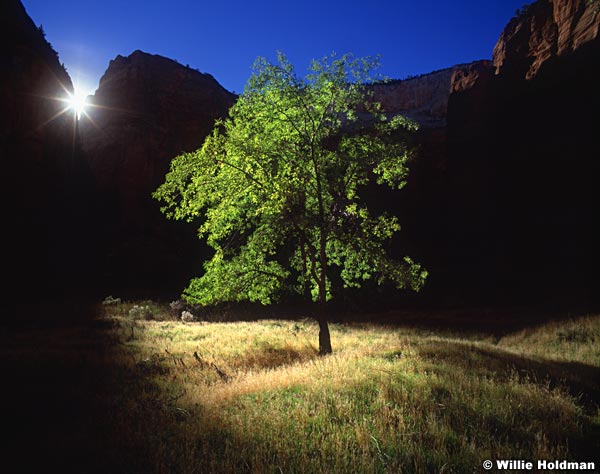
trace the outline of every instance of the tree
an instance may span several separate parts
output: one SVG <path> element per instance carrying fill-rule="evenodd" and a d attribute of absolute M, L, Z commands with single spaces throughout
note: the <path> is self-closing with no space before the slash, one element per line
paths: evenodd
<path fill-rule="evenodd" d="M 326 354 L 332 352 L 325 304 L 332 296 L 332 277 L 347 287 L 359 287 L 363 281 L 376 277 L 378 284 L 390 279 L 400 288 L 420 289 L 427 273 L 409 258 L 397 261 L 387 257 L 386 244 L 399 227 L 397 218 L 386 214 L 372 215 L 359 193 L 373 180 L 398 189 L 404 185 L 411 151 L 403 138 L 404 134 L 416 130 L 416 124 L 400 116 L 388 119 L 368 93 L 369 73 L 378 63 L 368 58 L 354 59 L 347 55 L 338 58 L 334 55 L 312 63 L 305 78 L 299 78 L 292 66 L 281 53 L 277 65 L 259 57 L 243 94 L 232 108 L 227 119 L 218 122 L 200 150 L 175 157 L 164 182 L 154 194 L 164 204 L 163 211 L 169 218 L 189 220 L 203 219 L 198 232 L 215 251 L 213 258 L 205 263 L 203 276 L 193 279 L 183 295 L 189 301 L 206 305 L 226 301 L 256 301 L 267 305 L 287 291 L 296 291 L 318 303 L 319 353 Z"/>

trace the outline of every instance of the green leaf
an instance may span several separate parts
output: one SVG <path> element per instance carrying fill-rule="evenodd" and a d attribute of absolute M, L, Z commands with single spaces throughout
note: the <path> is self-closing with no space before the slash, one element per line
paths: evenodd
<path fill-rule="evenodd" d="M 379 59 L 331 55 L 311 63 L 308 76 L 301 78 L 283 54 L 279 52 L 277 64 L 258 58 L 244 92 L 230 111 L 228 118 L 218 122 L 200 150 L 175 157 L 164 182 L 153 195 L 163 204 L 162 210 L 169 218 L 192 221 L 200 218 L 199 234 L 215 251 L 213 258 L 205 263 L 203 276 L 193 279 L 184 293 L 186 299 L 203 305 L 225 301 L 256 301 L 267 305 L 289 290 L 296 291 L 321 303 L 332 297 L 332 281 L 339 278 L 346 287 L 360 286 L 363 281 L 374 279 L 380 283 L 389 279 L 401 288 L 420 289 L 428 273 L 407 257 L 402 262 L 391 259 L 386 251 L 390 239 L 400 228 L 396 217 L 386 215 L 372 216 L 359 192 L 371 181 L 394 188 L 402 188 L 408 176 L 407 164 L 413 153 L 405 138 L 417 128 L 415 123 L 401 116 L 387 118 L 382 106 L 374 101 L 366 85 L 373 81 L 371 74 Z"/>

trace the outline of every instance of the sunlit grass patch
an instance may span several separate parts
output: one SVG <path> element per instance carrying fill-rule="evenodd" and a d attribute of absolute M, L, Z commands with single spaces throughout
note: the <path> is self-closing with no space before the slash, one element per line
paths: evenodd
<path fill-rule="evenodd" d="M 600 366 L 600 315 L 591 315 L 560 322 L 548 323 L 540 327 L 526 329 L 504 337 L 499 341 L 499 345 L 520 351 L 526 354 L 537 355 L 551 359 L 582 362 L 596 366 Z"/>
<path fill-rule="evenodd" d="M 576 343 L 587 345 L 599 318 L 590 318 L 582 323 L 545 326 L 496 340 L 485 335 L 464 339 L 435 331 L 360 324 L 331 324 L 334 355 L 319 358 L 316 346 L 318 327 L 310 320 L 213 323 L 183 323 L 176 321 L 133 321 L 124 316 L 114 317 L 121 342 L 120 356 L 129 376 L 127 394 L 122 398 L 125 420 L 119 420 L 126 446 L 131 445 L 147 454 L 144 467 L 181 472 L 470 472 L 479 469 L 482 459 L 587 459 L 599 446 L 600 418 L 597 406 L 598 381 L 590 378 L 587 369 L 597 371 L 599 366 L 589 363 L 593 348 L 570 353 L 568 365 L 554 350 Z M 576 337 L 560 336 L 584 324 L 587 343 Z"/>

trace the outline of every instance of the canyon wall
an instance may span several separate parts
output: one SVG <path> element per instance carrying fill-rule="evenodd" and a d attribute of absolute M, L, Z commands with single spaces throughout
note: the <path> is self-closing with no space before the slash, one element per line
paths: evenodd
<path fill-rule="evenodd" d="M 596 115 L 600 101 L 598 90 L 600 51 L 598 32 L 600 17 L 585 0 L 538 0 L 509 22 L 495 47 L 493 59 L 494 73 L 481 76 L 466 90 L 461 85 L 465 78 L 455 76 L 448 107 L 448 163 L 446 195 L 447 230 L 444 237 L 446 259 L 442 265 L 448 277 L 442 280 L 458 300 L 466 300 L 475 295 L 485 300 L 534 302 L 553 301 L 574 302 L 588 307 L 598 302 L 599 287 L 596 266 L 598 255 L 595 217 L 598 213 L 598 200 L 594 191 L 598 168 L 599 140 Z"/>
<path fill-rule="evenodd" d="M 536 76 L 540 69 L 547 61 L 562 57 L 577 51 L 584 45 L 595 41 L 598 37 L 599 27 L 597 2 L 594 6 L 587 0 L 544 0 L 525 6 L 519 15 L 513 18 L 504 29 L 493 51 L 493 59 L 496 75 L 507 77 L 516 76 L 532 79 Z"/>
<path fill-rule="evenodd" d="M 56 52 L 46 40 L 43 31 L 34 24 L 18 0 L 4 0 L 0 7 L 0 62 L 2 70 L 0 76 L 0 150 L 3 176 L 0 198 L 3 205 L 2 223 L 4 246 L 3 268 L 5 277 L 3 285 L 12 303 L 24 299 L 50 298 L 61 299 L 67 293 L 76 293 L 86 286 L 86 275 L 92 274 L 93 260 L 87 258 L 91 255 L 89 215 L 92 204 L 90 190 L 92 178 L 81 155 L 73 110 L 67 110 L 64 100 L 74 90 L 71 81 Z"/>
<path fill-rule="evenodd" d="M 383 191 L 379 196 L 399 217 L 403 227 L 394 245 L 399 254 L 408 253 L 430 270 L 429 281 L 421 295 L 403 294 L 399 300 L 428 304 L 463 305 L 554 303 L 588 308 L 597 306 L 600 284 L 594 269 L 600 259 L 596 243 L 600 237 L 593 218 L 599 213 L 594 181 L 599 169 L 597 154 L 600 145 L 595 123 L 600 97 L 597 86 L 600 61 L 599 27 L 600 13 L 585 0 L 540 0 L 522 9 L 507 25 L 494 48 L 492 60 L 460 65 L 424 76 L 377 86 L 376 97 L 390 113 L 401 113 L 418 121 L 422 127 L 416 139 L 420 152 L 410 165 L 411 171 L 406 188 L 398 193 Z"/>
<path fill-rule="evenodd" d="M 525 8 L 507 24 L 494 49 L 492 60 L 463 64 L 414 78 L 374 85 L 374 94 L 388 112 L 405 114 L 422 125 L 415 142 L 419 149 L 406 188 L 400 192 L 382 191 L 378 199 L 399 216 L 403 229 L 393 246 L 400 256 L 408 253 L 430 270 L 429 282 L 417 301 L 444 305 L 526 303 L 565 299 L 585 304 L 598 302 L 597 249 L 595 178 L 599 175 L 597 126 L 600 14 L 584 0 L 540 0 Z M 210 76 L 171 60 L 139 51 L 112 60 L 85 114 L 79 122 L 61 101 L 73 88 L 55 52 L 17 0 L 3 2 L 1 20 L 3 77 L 0 89 L 2 161 L 7 178 L 1 193 L 8 212 L 5 219 L 10 251 L 6 263 L 13 295 L 26 295 L 32 291 L 55 295 L 86 284 L 102 292 L 119 291 L 131 295 L 177 294 L 191 276 L 199 274 L 206 251 L 198 242 L 193 225 L 167 221 L 150 195 L 163 180 L 173 156 L 199 148 L 217 118 L 224 117 L 236 98 Z"/>
<path fill-rule="evenodd" d="M 193 226 L 168 221 L 159 211 L 159 204 L 151 198 L 151 193 L 163 182 L 171 161 L 176 155 L 198 149 L 212 128 L 216 119 L 224 117 L 235 100 L 235 95 L 227 91 L 211 76 L 160 56 L 137 51 L 126 57 L 118 56 L 112 60 L 100 81 L 98 90 L 88 99 L 91 105 L 80 121 L 80 133 L 84 152 L 95 178 L 103 206 L 103 239 L 106 244 L 103 256 L 103 278 L 108 288 L 143 289 L 154 294 L 158 291 L 180 291 L 190 276 L 201 271 L 201 246 Z"/>

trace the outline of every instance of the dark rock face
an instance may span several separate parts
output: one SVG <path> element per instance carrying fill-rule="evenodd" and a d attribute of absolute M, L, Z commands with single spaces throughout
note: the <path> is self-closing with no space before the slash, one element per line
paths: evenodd
<path fill-rule="evenodd" d="M 398 305 L 414 300 L 428 304 L 443 303 L 447 280 L 452 280 L 456 269 L 447 267 L 449 249 L 445 237 L 451 224 L 448 220 L 448 179 L 449 157 L 447 152 L 448 144 L 448 107 L 451 94 L 458 90 L 474 92 L 493 74 L 491 61 L 483 60 L 467 64 L 462 64 L 421 76 L 374 86 L 374 99 L 381 103 L 386 113 L 401 114 L 418 122 L 420 127 L 415 139 L 417 154 L 410 164 L 410 175 L 405 188 L 398 192 L 379 189 L 373 194 L 379 197 L 376 206 L 390 210 L 400 218 L 402 230 L 395 239 L 394 246 L 398 257 L 409 255 L 422 264 L 431 272 L 428 283 L 419 295 L 408 293 L 401 295 Z M 470 105 L 475 113 L 481 105 L 476 102 Z"/>
<path fill-rule="evenodd" d="M 377 198 L 399 215 L 403 228 L 395 247 L 425 265 L 432 274 L 421 297 L 424 301 L 457 304 L 537 302 L 555 298 L 590 306 L 598 303 L 600 286 L 595 269 L 599 263 L 596 182 L 599 175 L 597 113 L 599 108 L 600 16 L 585 0 L 539 0 L 509 22 L 494 50 L 493 60 L 461 65 L 411 79 L 374 86 L 375 97 L 388 112 L 404 114 L 422 124 L 418 135 L 419 157 L 412 163 L 407 188 L 398 193 L 381 192 Z M 10 283 L 7 291 L 16 297 L 67 294 L 87 285 L 124 296 L 143 289 L 153 295 L 179 292 L 191 276 L 199 273 L 204 253 L 191 224 L 167 222 L 150 195 L 162 182 L 173 156 L 199 148 L 217 118 L 224 117 L 236 98 L 209 76 L 168 59 L 139 52 L 112 60 L 92 101 L 96 106 L 78 124 L 59 99 L 72 90 L 71 81 L 51 48 L 18 1 L 6 0 L 0 8 L 2 82 L 0 86 L 0 138 L 4 180 L 2 188 L 8 249 L 4 264 Z M 96 271 L 94 256 L 100 247 L 102 271 Z"/>
<path fill-rule="evenodd" d="M 172 159 L 183 152 L 198 149 L 212 128 L 216 119 L 225 117 L 236 96 L 223 89 L 214 78 L 161 56 L 136 51 L 127 57 L 118 56 L 111 61 L 91 102 L 97 106 L 89 110 L 90 119 L 84 118 L 80 128 L 83 147 L 105 205 L 105 239 L 108 244 L 105 264 L 107 290 L 119 288 L 180 291 L 191 274 L 200 271 L 201 259 L 197 257 L 199 245 L 192 226 L 168 222 L 159 211 L 159 205 L 151 199 L 151 194 L 163 181 Z"/>
<path fill-rule="evenodd" d="M 387 111 L 411 117 L 422 125 L 416 141 L 421 151 L 411 165 L 411 174 L 405 189 L 397 193 L 380 193 L 381 202 L 391 203 L 403 226 L 395 247 L 425 265 L 431 271 L 428 283 L 420 295 L 402 295 L 402 301 L 448 305 L 563 303 L 572 308 L 594 308 L 599 304 L 600 284 L 595 268 L 599 262 L 598 235 L 594 216 L 598 215 L 598 200 L 593 190 L 600 170 L 596 154 L 600 144 L 596 115 L 600 102 L 597 72 L 600 68 L 599 13 L 584 0 L 538 0 L 509 22 L 494 49 L 493 61 L 477 61 L 413 79 L 376 86 L 375 95 Z"/>
<path fill-rule="evenodd" d="M 31 301 L 41 298 L 53 297 L 60 300 L 65 293 L 76 294 L 86 282 L 85 276 L 94 263 L 86 258 L 89 248 L 89 228 L 86 224 L 91 205 L 90 196 L 85 190 L 90 188 L 91 179 L 81 158 L 73 112 L 65 110 L 66 104 L 57 99 L 64 98 L 73 91 L 71 80 L 59 62 L 57 54 L 45 39 L 42 31 L 36 27 L 18 0 L 4 0 L 0 7 L 0 63 L 2 68 L 0 90 L 0 150 L 2 165 L 3 234 L 5 242 L 3 264 L 6 295 L 15 302 L 24 297 Z"/>
<path fill-rule="evenodd" d="M 447 258 L 443 265 L 453 278 L 444 281 L 458 300 L 472 300 L 473 294 L 485 300 L 535 302 L 561 300 L 591 306 L 598 303 L 599 286 L 596 268 L 598 257 L 595 217 L 598 213 L 598 199 L 593 190 L 598 172 L 597 150 L 600 145 L 596 127 L 600 95 L 597 84 L 600 61 L 600 44 L 597 36 L 600 18 L 584 0 L 539 0 L 507 25 L 494 51 L 495 75 L 484 74 L 467 90 L 454 81 L 448 107 L 447 233 L 443 234 Z"/>

